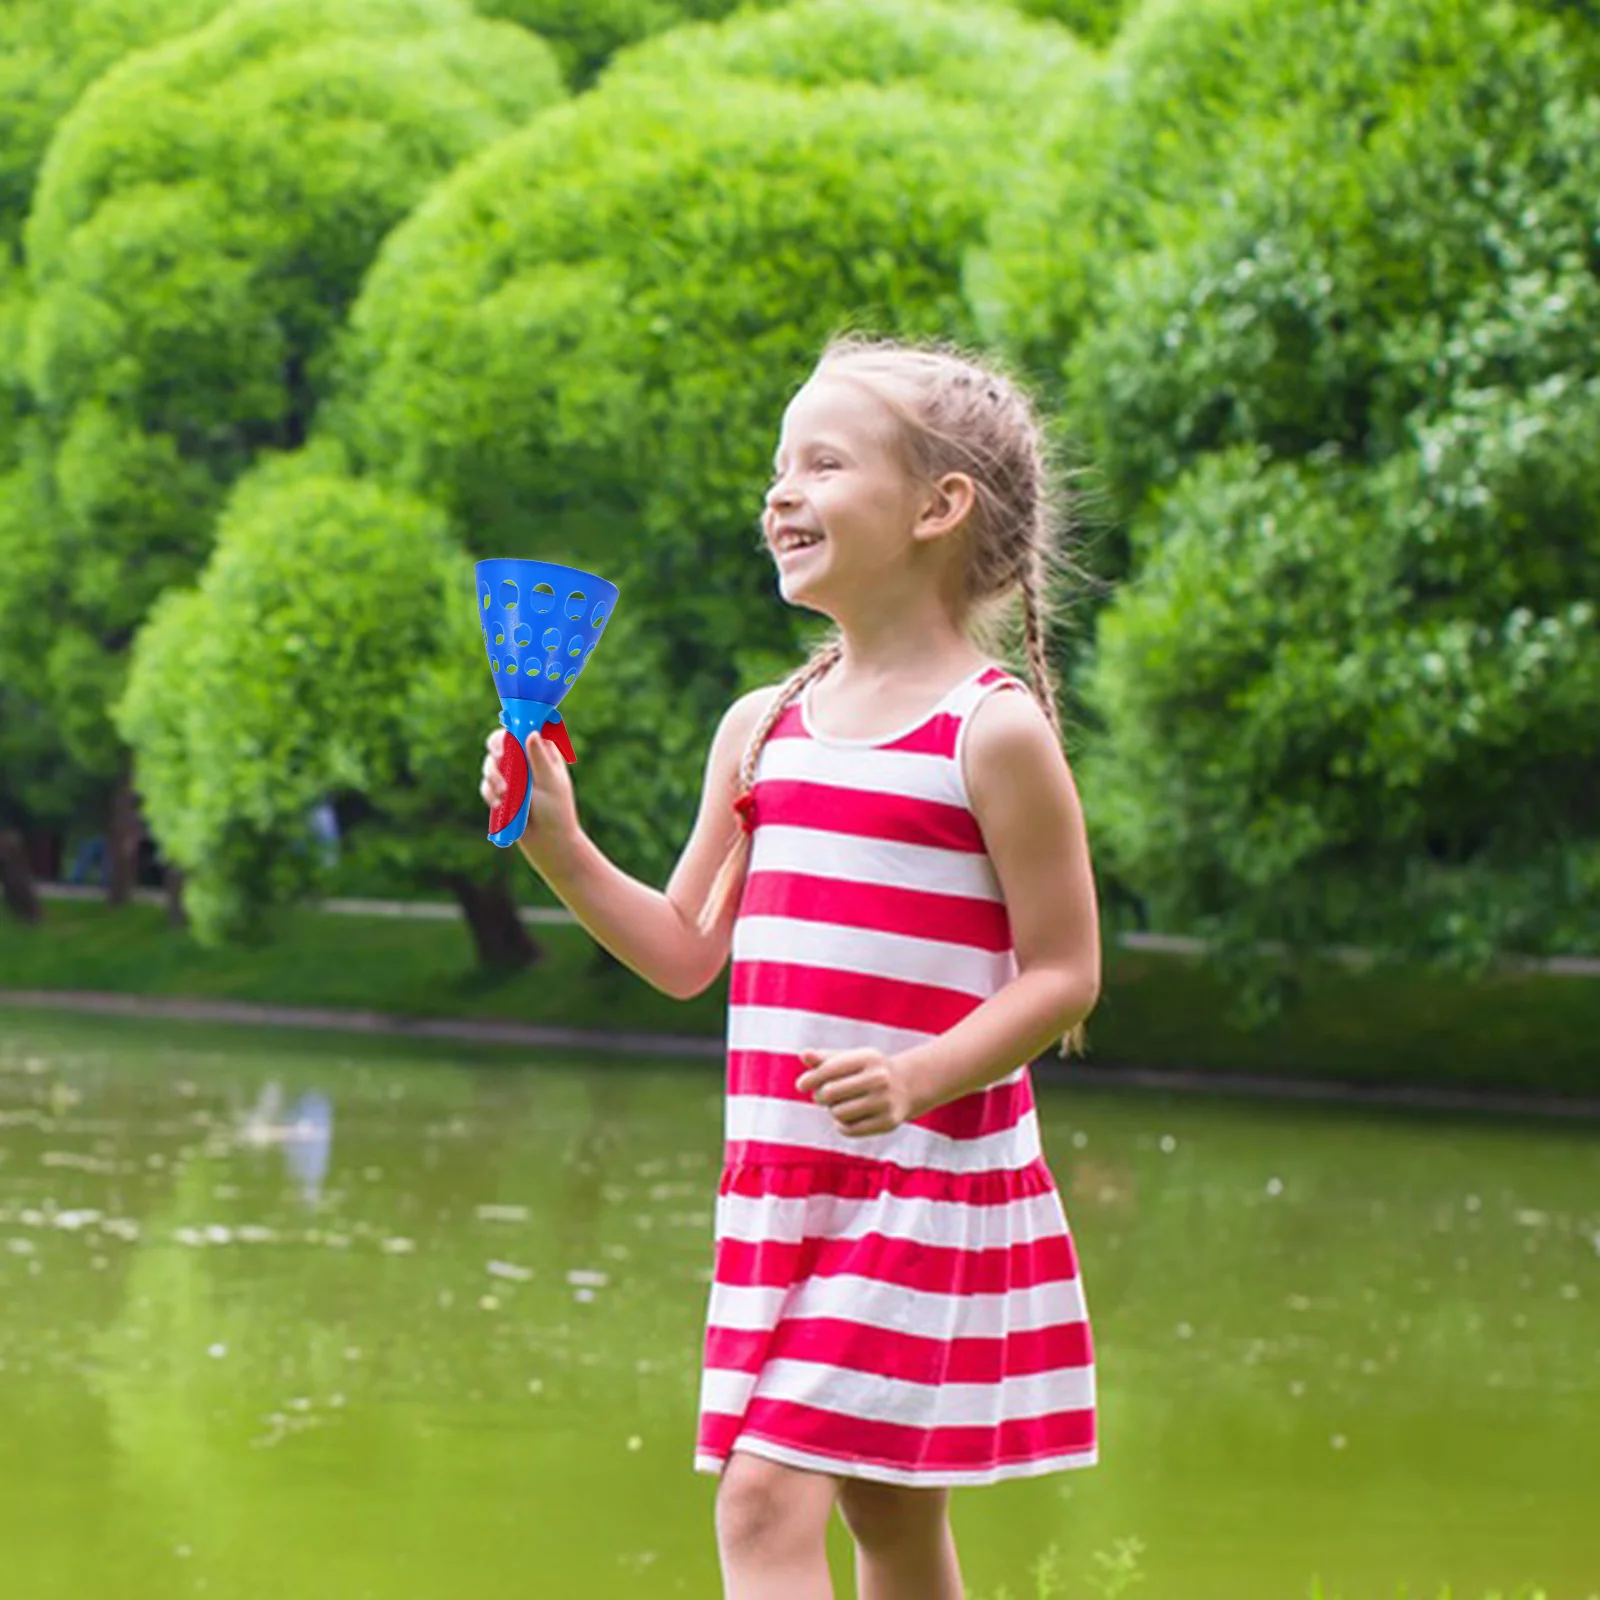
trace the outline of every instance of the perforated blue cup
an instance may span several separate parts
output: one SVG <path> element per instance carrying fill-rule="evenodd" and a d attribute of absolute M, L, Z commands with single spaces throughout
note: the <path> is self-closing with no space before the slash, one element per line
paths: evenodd
<path fill-rule="evenodd" d="M 549 562 L 498 557 L 478 562 L 475 568 L 479 615 L 487 656 L 501 702 L 500 720 L 512 736 L 502 743 L 501 770 L 507 785 L 501 801 L 491 812 L 489 839 L 502 848 L 515 842 L 525 830 L 531 794 L 523 742 L 536 731 L 557 744 L 569 762 L 575 759 L 558 708 L 589 660 L 610 619 L 619 591 L 613 583 L 580 569 Z"/>

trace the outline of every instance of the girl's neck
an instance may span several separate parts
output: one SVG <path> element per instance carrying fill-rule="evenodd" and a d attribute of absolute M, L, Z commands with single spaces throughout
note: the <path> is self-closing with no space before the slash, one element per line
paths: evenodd
<path fill-rule="evenodd" d="M 986 658 L 943 608 L 914 616 L 881 612 L 838 619 L 843 653 L 829 675 L 836 680 L 863 685 L 930 682 L 959 676 L 962 670 L 975 670 Z"/>

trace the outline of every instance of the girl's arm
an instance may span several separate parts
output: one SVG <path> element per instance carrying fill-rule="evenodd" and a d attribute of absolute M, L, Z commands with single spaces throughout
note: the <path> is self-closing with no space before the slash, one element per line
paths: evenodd
<path fill-rule="evenodd" d="M 736 906 L 734 895 L 710 932 L 701 934 L 697 922 L 725 855 L 736 841 L 738 821 L 733 809 L 739 761 L 750 737 L 776 690 L 768 688 L 741 697 L 722 718 L 708 757 L 699 811 L 692 832 L 664 892 L 653 889 L 617 868 L 585 834 L 578 819 L 574 791 L 563 756 L 537 733 L 526 742 L 532 792 L 527 828 L 519 843 L 524 856 L 593 938 L 649 984 L 676 998 L 688 999 L 711 985 L 727 961 Z M 489 738 L 481 792 L 491 807 L 500 795 L 499 750 L 506 731 L 498 728 Z"/>
<path fill-rule="evenodd" d="M 1030 695 L 998 691 L 980 703 L 967 730 L 964 765 L 969 797 L 1005 899 L 1019 971 L 1016 977 L 945 1033 L 889 1059 L 875 1051 L 805 1052 L 799 1088 L 831 1108 L 845 1132 L 874 1135 L 996 1081 L 1033 1059 L 1089 1015 L 1098 997 L 1100 981 L 1098 914 L 1086 832 L 1076 788 L 1054 732 Z"/>

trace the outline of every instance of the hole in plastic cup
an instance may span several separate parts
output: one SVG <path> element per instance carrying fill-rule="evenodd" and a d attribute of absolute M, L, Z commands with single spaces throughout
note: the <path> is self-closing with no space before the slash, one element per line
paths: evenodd
<path fill-rule="evenodd" d="M 565 615 L 570 620 L 578 620 L 581 616 L 587 601 L 586 595 L 581 591 L 573 591 L 567 598 L 565 606 Z"/>
<path fill-rule="evenodd" d="M 553 682 L 559 680 L 561 676 L 561 669 L 559 664 L 552 662 L 549 666 L 546 675 L 549 680 Z"/>
<path fill-rule="evenodd" d="M 585 641 L 581 635 L 574 638 L 571 643 L 567 652 L 569 656 L 577 657 L 582 655 L 585 647 Z"/>
<path fill-rule="evenodd" d="M 513 629 L 513 642 L 519 650 L 527 649 L 532 643 L 532 631 L 527 623 L 517 623 Z"/>
<path fill-rule="evenodd" d="M 501 605 L 508 611 L 517 609 L 519 599 L 518 590 L 515 582 L 510 579 L 506 579 L 501 582 L 500 593 Z"/>
<path fill-rule="evenodd" d="M 575 681 L 578 674 L 574 671 L 567 674 L 565 678 L 565 684 L 569 686 Z"/>
<path fill-rule="evenodd" d="M 597 630 L 602 628 L 608 616 L 603 602 L 596 605 L 590 619 L 590 626 Z"/>
<path fill-rule="evenodd" d="M 542 583 L 535 586 L 531 592 L 531 606 L 534 613 L 541 615 L 548 613 L 555 604 L 555 596 L 554 591 L 548 583 Z"/>
<path fill-rule="evenodd" d="M 498 674 L 501 670 L 501 664 L 498 657 L 491 655 L 490 658 L 493 671 Z"/>
<path fill-rule="evenodd" d="M 546 651 L 554 651 L 558 649 L 561 643 L 562 634 L 558 628 L 552 627 L 545 632 L 542 639 L 543 646 Z"/>

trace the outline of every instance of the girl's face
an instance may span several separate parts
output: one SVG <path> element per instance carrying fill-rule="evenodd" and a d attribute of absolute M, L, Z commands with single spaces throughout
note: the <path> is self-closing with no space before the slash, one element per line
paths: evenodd
<path fill-rule="evenodd" d="M 912 534 L 923 497 L 895 449 L 896 421 L 889 409 L 863 386 L 844 377 L 818 373 L 797 393 L 786 411 L 762 521 L 767 545 L 777 564 L 780 591 L 786 601 L 834 616 L 904 578 L 917 543 Z"/>

